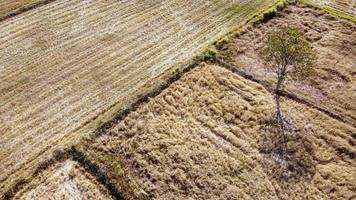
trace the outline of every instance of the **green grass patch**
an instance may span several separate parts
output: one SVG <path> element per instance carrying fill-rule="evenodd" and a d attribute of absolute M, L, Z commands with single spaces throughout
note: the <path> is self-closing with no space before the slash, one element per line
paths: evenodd
<path fill-rule="evenodd" d="M 311 0 L 300 0 L 300 3 L 302 3 L 306 5 L 306 6 L 313 7 L 313 8 L 322 10 L 338 18 L 344 19 L 347 20 L 354 22 L 356 22 L 356 17 L 352 15 L 347 13 L 340 10 L 338 10 L 329 6 L 325 5 L 319 5 L 310 1 Z"/>

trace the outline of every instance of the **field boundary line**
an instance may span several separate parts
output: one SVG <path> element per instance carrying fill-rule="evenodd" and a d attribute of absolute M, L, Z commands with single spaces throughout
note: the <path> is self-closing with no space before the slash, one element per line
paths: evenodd
<path fill-rule="evenodd" d="M 21 7 L 18 8 L 11 11 L 4 15 L 0 16 L 0 22 L 7 20 L 21 14 L 34 9 L 48 4 L 54 2 L 58 0 L 43 0 L 33 3 L 31 3 L 28 5 Z"/>
<path fill-rule="evenodd" d="M 55 164 L 66 160 L 70 160 L 74 161 L 83 167 L 84 171 L 92 175 L 108 192 L 111 197 L 116 200 L 125 200 L 122 194 L 114 185 L 110 179 L 100 168 L 97 164 L 88 158 L 87 158 L 86 154 L 77 149 L 73 146 L 70 147 L 63 150 L 57 151 L 48 159 L 39 164 L 35 171 L 31 174 L 30 178 L 21 179 L 1 197 L 5 200 L 14 198 L 15 195 L 35 178 L 42 172 L 48 169 Z"/>
<path fill-rule="evenodd" d="M 106 190 L 110 193 L 111 197 L 112 197 L 117 200 L 125 200 L 125 199 L 122 193 L 118 190 L 105 172 L 103 172 L 97 164 L 86 157 L 85 153 L 84 153 L 78 150 L 73 146 L 71 148 L 67 150 L 68 153 L 71 159 L 75 161 L 80 164 L 80 166 L 84 168 L 86 172 L 90 173 L 91 175 L 95 177 L 98 182 L 105 187 Z"/>
<path fill-rule="evenodd" d="M 355 124 L 351 121 L 345 119 L 341 116 L 327 109 L 318 106 L 308 100 L 305 99 L 300 97 L 295 94 L 289 92 L 283 91 L 280 95 L 289 99 L 305 105 L 313 109 L 317 110 L 334 119 L 338 121 L 356 128 Z M 210 59 L 212 63 L 215 63 L 247 79 L 257 83 L 261 85 L 269 92 L 273 94 L 275 91 L 272 87 L 270 83 L 266 81 L 258 79 L 242 70 L 239 69 L 239 67 L 224 60 L 220 58 L 216 57 L 213 57 Z"/>
<path fill-rule="evenodd" d="M 22 178 L 16 181 L 16 183 L 5 192 L 0 198 L 4 200 L 13 199 L 14 197 L 21 189 L 32 181 L 34 177 L 38 176 L 40 173 L 48 169 L 53 165 L 59 162 L 61 162 L 65 160 L 70 158 L 67 150 L 63 150 L 65 151 L 55 151 L 51 157 L 41 162 L 30 176 L 27 176 L 30 178 Z"/>

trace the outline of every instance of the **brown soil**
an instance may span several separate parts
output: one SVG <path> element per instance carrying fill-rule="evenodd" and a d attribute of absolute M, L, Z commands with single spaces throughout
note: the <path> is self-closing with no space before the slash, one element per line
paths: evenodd
<path fill-rule="evenodd" d="M 356 125 L 356 84 L 356 70 L 355 66 L 356 60 L 356 26 L 354 23 L 338 20 L 332 16 L 311 8 L 300 6 L 290 6 L 282 11 L 277 13 L 277 16 L 267 22 L 254 27 L 247 27 L 241 34 L 222 46 L 221 49 L 223 59 L 236 65 L 243 70 L 257 78 L 262 80 L 266 80 L 273 84 L 274 76 L 273 72 L 265 67 L 267 65 L 260 54 L 265 33 L 270 29 L 282 25 L 291 25 L 300 27 L 306 34 L 308 39 L 316 50 L 319 58 L 315 67 L 317 75 L 309 80 L 295 80 L 287 83 L 287 91 L 288 91 L 313 102 L 317 105 L 327 109 L 341 116 L 347 121 Z"/>
<path fill-rule="evenodd" d="M 270 138 L 276 130 L 267 123 L 273 114 L 274 108 L 273 96 L 260 85 L 236 75 L 222 67 L 203 64 L 185 75 L 160 94 L 131 113 L 108 132 L 89 145 L 90 150 L 116 159 L 105 161 L 104 166 L 112 166 L 119 158 L 124 162 L 131 178 L 139 188 L 138 192 L 154 199 L 319 199 L 348 199 L 353 198 L 356 190 L 355 135 L 356 130 L 304 105 L 288 100 L 282 100 L 282 111 L 294 128 L 288 136 L 288 159 L 282 162 L 278 155 L 269 152 L 266 147 L 270 147 Z"/>

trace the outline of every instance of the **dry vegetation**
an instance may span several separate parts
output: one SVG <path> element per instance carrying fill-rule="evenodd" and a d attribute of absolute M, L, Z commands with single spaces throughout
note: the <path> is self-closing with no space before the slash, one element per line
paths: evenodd
<path fill-rule="evenodd" d="M 272 1 L 276 5 L 284 1 L 272 0 L 241 1 L 227 0 L 196 1 L 184 0 L 162 1 L 92 1 L 70 0 L 48 2 L 27 12 L 1 21 L 2 16 L 10 15 L 44 1 L 0 1 L 0 135 L 0 197 L 5 193 L 18 199 L 110 199 L 123 195 L 127 199 L 352 199 L 356 198 L 356 117 L 355 58 L 356 26 L 311 8 L 300 6 L 289 6 L 268 22 L 249 27 L 230 40 L 221 40 L 218 45 L 220 58 L 236 65 L 254 78 L 272 83 L 274 78 L 259 53 L 263 44 L 263 36 L 269 28 L 285 24 L 301 26 L 319 54 L 319 60 L 316 69 L 319 75 L 312 80 L 302 80 L 289 82 L 287 90 L 343 117 L 348 123 L 344 123 L 307 106 L 285 98 L 281 99 L 282 111 L 290 124 L 287 136 L 288 155 L 285 161 L 274 151 L 276 128 L 271 119 L 275 111 L 274 98 L 262 85 L 242 77 L 220 66 L 203 63 L 193 69 L 156 96 L 141 104 L 122 119 L 113 122 L 113 126 L 97 135 L 92 134 L 83 141 L 78 139 L 94 131 L 101 119 L 112 119 L 113 112 L 124 109 L 153 84 L 171 69 L 191 58 L 196 52 L 213 38 L 228 31 L 233 24 L 237 25 L 253 16 L 259 17 Z M 68 149 L 42 163 L 53 150 L 75 143 L 75 148 Z M 273 15 L 266 14 L 267 19 Z"/>
<path fill-rule="evenodd" d="M 338 20 L 334 17 L 321 11 L 301 6 L 291 6 L 287 8 L 282 12 L 278 12 L 276 17 L 267 22 L 254 27 L 248 27 L 235 38 L 220 47 L 223 58 L 229 62 L 234 64 L 249 74 L 261 80 L 274 81 L 274 74 L 265 67 L 266 63 L 263 59 L 260 52 L 264 44 L 263 38 L 266 32 L 273 27 L 281 25 L 291 25 L 300 27 L 306 34 L 308 39 L 317 52 L 319 59 L 315 67 L 317 75 L 309 80 L 297 80 L 287 83 L 287 91 L 294 93 L 301 97 L 309 100 L 315 104 L 321 107 L 339 115 L 347 121 L 356 125 L 356 90 L 356 70 L 355 66 L 356 60 L 356 24 L 342 20 Z"/>
<path fill-rule="evenodd" d="M 232 23 L 240 23 L 259 9 L 272 1 L 234 1 L 230 0 L 194 1 L 185 0 L 163 1 L 96 1 L 66 0 L 49 3 L 0 22 L 0 83 L 0 130 L 2 137 L 0 141 L 0 195 L 27 170 L 32 170 L 39 160 L 47 156 L 55 148 L 72 141 L 76 141 L 84 134 L 79 129 L 115 104 L 132 100 L 139 89 L 148 82 L 169 68 L 186 61 L 215 36 L 227 32 Z M 233 3 L 241 3 L 242 7 L 229 10 Z M 12 1 L 19 5 L 26 2 Z"/>
<path fill-rule="evenodd" d="M 312 3 L 323 6 L 327 6 L 334 9 L 353 15 L 355 18 L 356 16 L 356 1 L 352 0 L 308 0 Z"/>
<path fill-rule="evenodd" d="M 323 114 L 298 103 L 287 100 L 282 101 L 283 111 L 294 126 L 288 144 L 290 151 L 286 168 L 282 170 L 278 157 L 271 154 L 265 148 L 274 129 L 268 122 L 274 110 L 274 98 L 260 85 L 239 76 L 219 66 L 201 64 L 161 93 L 131 113 L 105 134 L 87 144 L 88 151 L 93 155 L 106 155 L 108 159 L 102 160 L 110 173 L 122 167 L 129 169 L 126 175 L 138 187 L 136 191 L 139 195 L 155 199 L 315 199 L 351 199 L 355 197 L 356 186 L 355 139 L 356 129 L 330 118 Z"/>
<path fill-rule="evenodd" d="M 7 17 L 11 15 L 13 15 L 19 12 L 21 12 L 21 10 L 25 10 L 28 8 L 46 1 L 47 0 L 0 0 L 0 20 Z"/>
<path fill-rule="evenodd" d="M 102 200 L 107 199 L 112 199 L 108 193 L 95 179 L 92 175 L 88 173 L 74 161 L 69 159 L 63 162 L 57 163 L 41 173 L 36 177 L 28 184 L 21 190 L 17 193 L 14 199 L 46 199 L 50 197 L 50 199 L 58 200 L 71 199 L 98 199 Z"/>

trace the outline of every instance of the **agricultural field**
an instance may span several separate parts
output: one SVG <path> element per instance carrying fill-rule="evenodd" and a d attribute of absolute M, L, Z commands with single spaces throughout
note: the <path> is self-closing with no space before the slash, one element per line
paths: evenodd
<path fill-rule="evenodd" d="M 16 14 L 31 7 L 35 6 L 46 1 L 47 0 L 15 0 L 17 1 L 11 0 L 0 0 L 0 20 Z"/>
<path fill-rule="evenodd" d="M 88 173 L 76 162 L 69 159 L 66 161 L 54 164 L 54 165 L 42 172 L 36 177 L 28 184 L 24 188 L 19 191 L 13 199 L 25 200 L 26 199 L 45 199 L 49 197 L 56 200 L 73 199 L 92 199 L 109 200 L 113 199 L 106 190 L 106 189 L 99 184 L 92 175 Z"/>
<path fill-rule="evenodd" d="M 268 124 L 274 110 L 274 97 L 260 85 L 235 74 L 220 66 L 209 64 L 202 64 L 186 74 L 161 93 L 133 111 L 105 134 L 91 141 L 87 141 L 86 150 L 106 166 L 112 166 L 111 171 L 114 175 L 117 168 L 126 168 L 130 171 L 125 173 L 133 186 L 139 186 L 134 192 L 139 198 L 158 199 L 308 199 L 353 199 L 356 189 L 355 137 L 356 129 L 329 117 L 320 112 L 288 99 L 283 99 L 282 108 L 296 131 L 287 136 L 292 138 L 287 145 L 292 151 L 285 170 L 279 170 L 278 158 L 266 153 L 266 143 L 273 133 L 274 128 Z"/>
<path fill-rule="evenodd" d="M 354 0 L 306 0 L 313 4 L 321 6 L 326 9 L 328 10 L 332 9 L 353 15 L 355 18 L 356 14 L 356 1 Z"/>
<path fill-rule="evenodd" d="M 163 199 L 271 199 L 356 199 L 356 104 L 356 68 L 356 28 L 352 1 L 321 1 L 305 4 L 295 2 L 288 6 L 284 0 L 195 0 L 125 0 L 121 1 L 44 0 L 0 1 L 0 199 Z M 286 157 L 277 150 L 276 138 L 280 136 L 274 117 L 276 113 L 276 100 L 272 90 L 276 78 L 261 55 L 265 34 L 272 28 L 282 25 L 300 26 L 317 53 L 316 75 L 310 79 L 288 81 L 285 93 L 280 99 L 282 113 L 287 125 L 285 139 Z M 329 7 L 343 12 L 332 13 Z"/>
<path fill-rule="evenodd" d="M 288 7 L 283 11 L 277 13 L 277 17 L 255 27 L 247 27 L 239 34 L 224 44 L 220 44 L 221 59 L 233 64 L 242 70 L 258 79 L 269 82 L 273 84 L 275 79 L 274 72 L 266 66 L 268 65 L 264 60 L 261 52 L 264 44 L 264 36 L 269 29 L 287 24 L 299 27 L 305 32 L 308 40 L 316 51 L 318 56 L 317 64 L 314 68 L 316 72 L 314 77 L 304 80 L 295 80 L 287 83 L 287 91 L 311 102 L 316 105 L 337 115 L 345 121 L 356 126 L 356 91 L 356 70 L 355 66 L 356 60 L 356 27 L 355 23 L 342 20 L 338 20 L 334 17 L 321 11 L 299 5 L 301 6 L 296 6 Z"/>
<path fill-rule="evenodd" d="M 9 189 L 12 185 L 35 169 L 38 163 L 49 156 L 53 150 L 78 142 L 82 136 L 96 129 L 94 125 L 92 130 L 86 128 L 100 116 L 114 107 L 118 110 L 123 109 L 142 93 L 149 82 L 174 67 L 181 65 L 196 55 L 202 47 L 209 43 L 216 37 L 229 31 L 232 26 L 238 26 L 256 12 L 269 7 L 272 1 L 239 1 L 229 0 L 193 1 L 189 0 L 157 1 L 146 0 L 118 1 L 96 1 L 64 0 L 45 3 L 30 10 L 0 21 L 0 131 L 1 135 L 0 146 L 0 195 Z M 34 1 L 2 1 L 2 13 L 34 3 Z"/>

